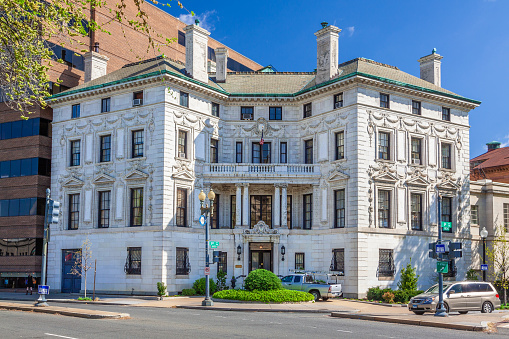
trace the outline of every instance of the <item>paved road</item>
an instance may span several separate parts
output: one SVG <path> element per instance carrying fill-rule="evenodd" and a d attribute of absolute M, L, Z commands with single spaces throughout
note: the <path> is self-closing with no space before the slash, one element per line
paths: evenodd
<path fill-rule="evenodd" d="M 20 338 L 171 338 L 303 338 L 309 339 L 326 338 L 368 338 L 372 339 L 397 338 L 438 338 L 457 339 L 487 337 L 488 334 L 432 328 L 333 318 L 327 315 L 314 314 L 229 312 L 118 306 L 79 305 L 83 308 L 89 307 L 96 309 L 131 313 L 131 319 L 117 320 L 93 320 L 36 313 L 0 310 L 0 335 L 1 339 Z M 501 335 L 490 335 L 490 337 L 508 338 Z M 61 303 L 51 303 L 55 306 L 66 306 Z"/>

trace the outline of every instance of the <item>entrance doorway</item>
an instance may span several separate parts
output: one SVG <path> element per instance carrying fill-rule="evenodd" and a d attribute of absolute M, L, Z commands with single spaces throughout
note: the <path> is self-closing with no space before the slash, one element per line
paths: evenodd
<path fill-rule="evenodd" d="M 264 269 L 272 271 L 272 243 L 250 243 L 249 271 L 260 269 Z"/>
<path fill-rule="evenodd" d="M 81 277 L 77 275 L 71 274 L 72 270 L 77 258 L 79 258 L 79 249 L 71 249 L 69 250 L 62 250 L 62 270 L 61 293 L 79 293 L 81 288 Z"/>

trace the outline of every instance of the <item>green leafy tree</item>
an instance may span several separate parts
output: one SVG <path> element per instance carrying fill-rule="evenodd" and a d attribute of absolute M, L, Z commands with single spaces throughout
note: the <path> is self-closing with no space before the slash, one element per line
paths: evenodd
<path fill-rule="evenodd" d="M 492 243 L 492 246 L 487 248 L 486 253 L 492 266 L 492 276 L 496 285 L 504 290 L 504 304 L 507 304 L 507 290 L 509 287 L 509 241 L 507 231 L 504 226 L 501 225 L 495 228 L 495 237 Z"/>
<path fill-rule="evenodd" d="M 88 31 L 100 31 L 108 33 L 107 26 L 117 23 L 123 24 L 122 30 L 126 27 L 144 33 L 147 38 L 147 52 L 151 50 L 160 51 L 161 41 L 167 44 L 174 42 L 175 38 L 171 39 L 163 37 L 155 32 L 149 23 L 147 14 L 143 9 L 144 0 L 60 0 L 56 1 L 30 0 L 0 0 L 0 93 L 10 108 L 19 110 L 24 118 L 35 105 L 45 107 L 44 99 L 49 96 L 49 80 L 48 71 L 51 67 L 53 54 L 48 45 L 47 41 L 55 42 L 63 46 L 74 46 L 74 50 L 84 53 L 88 51 L 88 46 L 83 42 L 88 35 Z M 104 8 L 112 14 L 113 19 L 102 25 L 88 15 L 91 9 Z M 135 7 L 136 15 L 132 16 L 126 13 L 127 4 L 132 1 Z M 169 3 L 160 3 L 156 0 L 147 0 L 154 4 L 170 7 Z M 184 10 L 182 3 L 178 1 L 178 6 Z M 64 63 L 60 58 L 57 62 Z"/>
<path fill-rule="evenodd" d="M 221 291 L 227 289 L 228 289 L 226 282 L 226 279 L 227 275 L 224 271 L 220 270 L 217 273 L 217 291 Z"/>
<path fill-rule="evenodd" d="M 419 275 L 416 275 L 416 268 L 412 266 L 411 259 L 410 257 L 410 262 L 408 263 L 406 267 L 401 270 L 401 277 L 399 282 L 398 283 L 398 287 L 400 290 L 409 291 L 413 291 L 417 290 L 417 286 Z"/>

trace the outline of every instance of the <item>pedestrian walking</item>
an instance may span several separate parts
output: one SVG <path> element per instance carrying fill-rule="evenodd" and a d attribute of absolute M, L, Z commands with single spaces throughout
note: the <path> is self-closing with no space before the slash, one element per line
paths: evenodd
<path fill-rule="evenodd" d="M 29 274 L 26 280 L 26 295 L 28 295 L 28 292 L 30 288 L 30 294 L 31 296 L 33 292 L 34 280 L 35 280 L 33 276 L 30 274 Z"/>

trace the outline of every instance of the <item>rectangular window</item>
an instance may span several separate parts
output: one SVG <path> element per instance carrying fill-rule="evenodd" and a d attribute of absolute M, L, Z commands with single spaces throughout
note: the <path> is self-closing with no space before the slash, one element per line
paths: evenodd
<path fill-rule="evenodd" d="M 80 140 L 74 140 L 76 141 L 71 141 L 71 153 L 70 166 L 80 166 Z"/>
<path fill-rule="evenodd" d="M 254 120 L 254 107 L 241 107 L 241 120 Z"/>
<path fill-rule="evenodd" d="M 443 143 L 441 145 L 441 167 L 446 169 L 450 169 L 452 168 L 451 153 L 451 144 Z"/>
<path fill-rule="evenodd" d="M 190 272 L 189 253 L 189 249 L 187 248 L 181 248 L 177 247 L 176 250 L 176 275 L 188 275 Z"/>
<path fill-rule="evenodd" d="M 269 107 L 269 120 L 282 120 L 282 107 Z"/>
<path fill-rule="evenodd" d="M 393 250 L 391 249 L 379 249 L 379 255 L 378 276 L 381 277 L 394 277 L 394 263 Z"/>
<path fill-rule="evenodd" d="M 105 136 L 101 136 L 100 139 L 100 162 L 107 162 L 111 161 L 111 135 L 107 135 Z"/>
<path fill-rule="evenodd" d="M 103 98 L 101 101 L 101 113 L 110 112 L 110 108 L 111 98 Z"/>
<path fill-rule="evenodd" d="M 181 91 L 180 94 L 180 105 L 185 107 L 189 107 L 189 94 Z"/>
<path fill-rule="evenodd" d="M 338 272 L 339 275 L 344 275 L 344 267 L 345 269 L 344 260 L 344 249 L 333 249 L 332 252 L 332 259 L 331 270 L 334 271 Z"/>
<path fill-rule="evenodd" d="M 185 131 L 179 130 L 178 135 L 178 157 L 187 159 L 187 132 Z"/>
<path fill-rule="evenodd" d="M 378 153 L 378 158 L 384 160 L 390 160 L 390 133 L 386 132 L 379 132 Z"/>
<path fill-rule="evenodd" d="M 143 105 L 143 91 L 133 92 L 133 106 L 138 106 Z"/>
<path fill-rule="evenodd" d="M 219 117 L 220 107 L 220 105 L 216 103 L 212 103 L 211 108 L 211 112 L 213 116 L 218 117 Z"/>
<path fill-rule="evenodd" d="M 390 228 L 390 197 L 391 191 L 385 190 L 378 190 L 378 226 L 381 228 Z"/>
<path fill-rule="evenodd" d="M 176 225 L 180 227 L 186 227 L 187 225 L 187 190 L 182 188 L 177 188 L 177 198 L 176 219 Z"/>
<path fill-rule="evenodd" d="M 304 118 L 311 117 L 312 115 L 312 103 L 308 103 L 303 105 L 303 116 Z"/>
<path fill-rule="evenodd" d="M 304 270 L 305 268 L 305 254 L 303 253 L 295 253 L 295 269 L 298 270 Z"/>
<path fill-rule="evenodd" d="M 339 93 L 339 94 L 334 95 L 334 109 L 340 108 L 343 107 L 343 93 Z"/>
<path fill-rule="evenodd" d="M 304 145 L 305 149 L 304 156 L 305 164 L 312 164 L 313 162 L 313 140 L 311 139 L 309 140 L 304 141 Z"/>
<path fill-rule="evenodd" d="M 70 194 L 69 197 L 69 203 L 68 228 L 69 230 L 73 230 L 78 229 L 79 225 L 80 200 L 80 195 L 78 194 Z"/>
<path fill-rule="evenodd" d="M 143 149 L 144 141 L 144 132 L 143 130 L 139 130 L 137 131 L 133 131 L 132 134 L 132 158 L 136 158 L 143 157 L 144 153 Z"/>
<path fill-rule="evenodd" d="M 266 142 L 261 145 L 257 142 L 256 142 L 252 144 L 252 162 L 255 163 L 271 163 L 271 144 L 270 142 Z"/>
<path fill-rule="evenodd" d="M 411 164 L 416 165 L 422 165 L 421 151 L 421 147 L 422 139 L 418 138 L 411 138 Z"/>
<path fill-rule="evenodd" d="M 417 101 L 412 101 L 412 114 L 421 115 L 421 102 Z"/>
<path fill-rule="evenodd" d="M 342 132 L 337 132 L 335 135 L 335 146 L 336 144 L 335 151 L 336 149 L 335 155 L 335 159 L 337 160 L 344 159 L 344 131 L 340 131 Z"/>
<path fill-rule="evenodd" d="M 306 229 L 311 229 L 312 225 L 312 194 L 307 194 L 303 195 L 303 208 L 304 206 L 303 213 L 303 228 Z"/>
<path fill-rule="evenodd" d="M 471 205 L 471 224 L 478 225 L 479 225 L 478 206 L 479 205 Z M 504 204 L 504 226 L 505 224 L 505 210 L 506 204 Z"/>
<path fill-rule="evenodd" d="M 287 142 L 280 142 L 280 163 L 282 163 L 283 164 L 288 162 L 288 157 Z"/>
<path fill-rule="evenodd" d="M 142 226 L 143 220 L 143 188 L 132 188 L 131 191 L 131 211 L 130 226 Z"/>
<path fill-rule="evenodd" d="M 390 108 L 390 98 L 388 94 L 386 94 L 380 93 L 380 107 L 385 108 Z"/>
<path fill-rule="evenodd" d="M 127 250 L 127 258 L 125 267 L 125 271 L 127 274 L 140 275 L 141 275 L 141 247 L 128 247 Z"/>
<path fill-rule="evenodd" d="M 185 33 L 181 31 L 178 31 L 178 44 L 182 46 L 185 46 Z"/>
<path fill-rule="evenodd" d="M 509 231 L 509 205 L 508 203 L 504 203 L 503 206 L 503 218 L 504 226 L 507 232 L 508 229 Z"/>
<path fill-rule="evenodd" d="M 76 105 L 72 105 L 72 118 L 79 118 L 80 116 L 80 104 L 74 104 Z"/>
<path fill-rule="evenodd" d="M 236 163 L 242 163 L 243 161 L 243 143 L 241 142 L 236 142 Z"/>
<path fill-rule="evenodd" d="M 450 108 L 442 107 L 442 120 L 446 121 L 450 121 Z"/>
<path fill-rule="evenodd" d="M 411 226 L 412 230 L 422 230 L 422 195 L 420 194 L 412 193 L 411 196 Z"/>
<path fill-rule="evenodd" d="M 217 272 L 223 271 L 221 272 L 227 273 L 227 252 L 225 252 L 221 251 L 219 254 L 217 269 Z"/>
<path fill-rule="evenodd" d="M 211 139 L 210 144 L 210 162 L 213 163 L 218 163 L 218 140 L 216 139 Z"/>
<path fill-rule="evenodd" d="M 337 228 L 344 228 L 345 226 L 345 189 L 340 189 L 342 190 L 338 190 L 334 191 L 334 205 L 335 219 L 334 227 Z"/>
<path fill-rule="evenodd" d="M 220 228 L 219 221 L 220 201 L 220 195 L 216 193 L 216 194 L 213 205 L 213 212 L 210 216 L 210 227 L 215 229 L 219 229 Z"/>
<path fill-rule="evenodd" d="M 109 221 L 110 219 L 110 207 L 111 195 L 111 191 L 103 191 L 99 192 L 99 214 L 98 227 L 101 228 L 108 228 L 110 223 Z"/>
<path fill-rule="evenodd" d="M 260 220 L 265 222 L 269 228 L 272 228 L 272 195 L 251 195 L 250 206 L 250 227 L 253 228 L 255 224 L 257 224 Z"/>
<path fill-rule="evenodd" d="M 441 221 L 444 222 L 452 222 L 452 198 L 450 197 L 442 197 L 441 210 Z M 443 231 L 448 233 L 452 233 L 452 227 L 450 231 Z"/>

